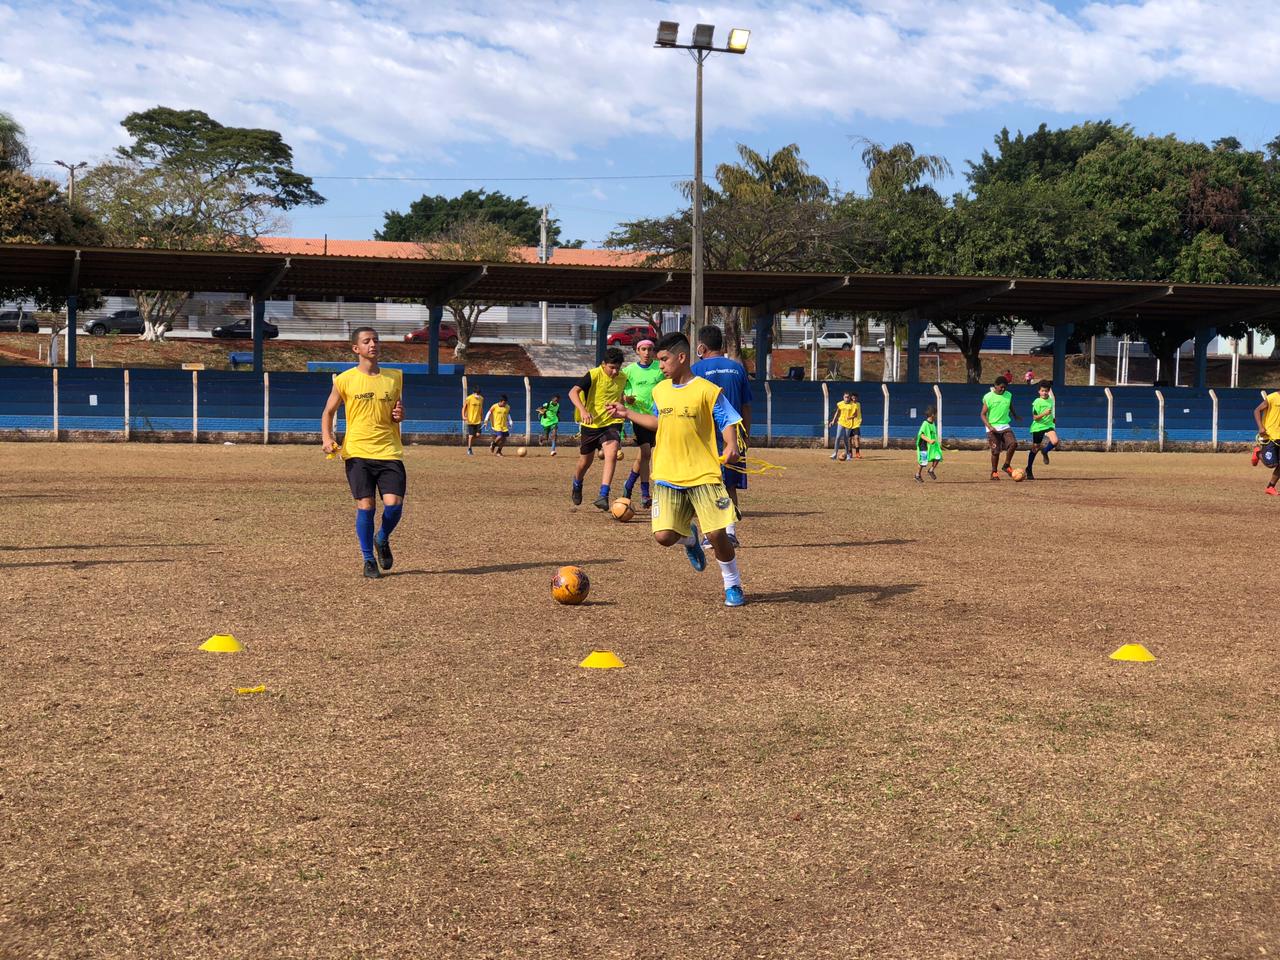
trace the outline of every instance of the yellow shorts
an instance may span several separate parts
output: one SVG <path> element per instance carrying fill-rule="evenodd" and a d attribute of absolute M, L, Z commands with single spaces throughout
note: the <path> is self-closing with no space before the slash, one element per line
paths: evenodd
<path fill-rule="evenodd" d="M 654 531 L 671 530 L 685 537 L 691 533 L 691 524 L 695 516 L 702 533 L 725 529 L 735 518 L 734 508 L 722 481 L 683 489 L 676 489 L 656 483 L 653 488 L 654 497 L 651 513 L 651 526 Z"/>

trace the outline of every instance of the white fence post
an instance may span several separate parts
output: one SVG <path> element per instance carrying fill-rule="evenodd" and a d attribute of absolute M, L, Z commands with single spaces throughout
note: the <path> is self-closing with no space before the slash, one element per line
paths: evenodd
<path fill-rule="evenodd" d="M 823 401 L 823 448 L 826 449 L 830 441 L 829 421 L 830 417 L 829 404 L 829 392 L 827 383 L 824 381 L 821 386 Z"/>
<path fill-rule="evenodd" d="M 525 442 L 526 448 L 531 442 L 531 430 L 532 400 L 531 383 L 530 379 L 527 375 L 524 379 L 524 383 L 526 394 L 526 402 L 525 407 L 526 419 Z"/>
<path fill-rule="evenodd" d="M 263 406 L 263 441 L 264 445 L 269 444 L 269 429 L 270 421 L 269 398 L 269 372 L 264 371 L 263 376 L 264 403 Z"/>
<path fill-rule="evenodd" d="M 1165 398 L 1160 390 L 1154 390 L 1158 403 L 1158 451 L 1163 453 L 1165 445 Z"/>
<path fill-rule="evenodd" d="M 766 445 L 772 447 L 772 395 L 771 386 L 768 380 L 765 381 L 766 404 Z"/>
<path fill-rule="evenodd" d="M 939 443 L 941 443 L 943 428 L 943 403 L 941 390 L 939 384 L 935 383 L 933 390 L 935 397 L 936 414 L 935 425 Z"/>
<path fill-rule="evenodd" d="M 55 442 L 59 440 L 59 432 L 60 428 L 59 417 L 59 371 L 56 365 L 53 369 L 53 438 Z M 56 337 L 51 341 L 56 343 Z"/>
<path fill-rule="evenodd" d="M 1217 452 L 1218 448 L 1219 405 L 1219 401 L 1215 390 L 1211 388 L 1208 392 L 1212 403 L 1211 451 Z"/>
<path fill-rule="evenodd" d="M 193 406 L 192 443 L 198 442 L 198 371 L 192 370 L 192 402 Z"/>
<path fill-rule="evenodd" d="M 123 386 L 124 420 L 123 435 L 126 442 L 130 440 L 131 432 L 131 394 L 129 370 L 126 367 L 123 371 Z"/>
<path fill-rule="evenodd" d="M 1110 451 L 1112 446 L 1114 411 L 1114 399 L 1112 391 L 1110 387 L 1104 387 L 1104 391 L 1107 401 L 1107 423 L 1105 447 L 1105 451 Z"/>
<path fill-rule="evenodd" d="M 888 387 L 886 383 L 882 382 L 881 386 L 883 395 L 883 426 L 882 449 L 888 449 L 889 445 L 889 414 L 890 396 Z"/>

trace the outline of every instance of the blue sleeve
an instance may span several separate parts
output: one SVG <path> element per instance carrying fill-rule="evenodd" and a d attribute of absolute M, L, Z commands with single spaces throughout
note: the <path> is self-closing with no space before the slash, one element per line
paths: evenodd
<path fill-rule="evenodd" d="M 660 416 L 659 409 L 655 401 L 652 404 L 651 414 L 656 417 Z"/>
<path fill-rule="evenodd" d="M 746 373 L 744 367 L 742 377 L 742 404 L 749 404 L 753 402 L 750 377 Z"/>
<path fill-rule="evenodd" d="M 721 393 L 716 399 L 713 409 L 713 416 L 717 429 L 721 431 L 727 426 L 741 422 L 742 418 Z"/>

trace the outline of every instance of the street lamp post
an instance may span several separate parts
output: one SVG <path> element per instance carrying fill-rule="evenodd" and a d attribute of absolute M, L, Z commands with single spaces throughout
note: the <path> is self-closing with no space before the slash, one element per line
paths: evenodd
<path fill-rule="evenodd" d="M 76 173 L 78 170 L 87 167 L 87 162 L 68 163 L 57 159 L 54 163 L 68 171 L 68 205 L 74 206 L 74 200 Z"/>
<path fill-rule="evenodd" d="M 720 48 L 714 46 L 714 25 L 700 24 L 695 26 L 691 44 L 679 44 L 678 39 L 678 22 L 660 21 L 654 46 L 662 48 L 688 50 L 696 63 L 695 133 L 694 178 L 692 202 L 692 248 L 691 313 L 695 335 L 704 320 L 703 187 L 702 161 L 703 101 L 703 63 L 714 52 L 745 54 L 751 31 L 739 28 L 731 29 L 727 46 Z"/>

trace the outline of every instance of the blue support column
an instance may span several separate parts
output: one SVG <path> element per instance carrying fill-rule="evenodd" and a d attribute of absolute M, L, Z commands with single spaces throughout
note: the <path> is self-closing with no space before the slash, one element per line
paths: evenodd
<path fill-rule="evenodd" d="M 768 380 L 769 359 L 771 354 L 774 322 L 774 314 L 770 312 L 761 312 L 755 316 L 754 342 L 756 371 L 756 378 L 761 384 Z"/>
<path fill-rule="evenodd" d="M 1216 328 L 1211 327 L 1198 329 L 1195 334 L 1194 387 L 1198 389 L 1204 389 L 1207 384 L 1207 352 L 1209 344 L 1216 336 Z"/>
<path fill-rule="evenodd" d="M 264 355 L 263 351 L 264 339 L 265 307 L 265 301 L 256 295 L 251 301 L 252 309 L 253 343 L 253 371 L 261 376 L 264 369 Z"/>
<path fill-rule="evenodd" d="M 67 341 L 66 364 L 67 368 L 75 368 L 77 364 L 77 323 L 78 311 L 77 296 L 73 294 L 67 297 Z"/>
<path fill-rule="evenodd" d="M 1055 387 L 1060 388 L 1066 385 L 1066 351 L 1069 338 L 1074 330 L 1074 324 L 1068 323 L 1060 323 L 1054 326 L 1054 347 L 1052 377 Z"/>
<path fill-rule="evenodd" d="M 444 310 L 443 306 L 430 306 L 429 312 L 428 347 L 429 354 L 428 359 L 428 371 L 430 375 L 437 375 L 439 371 L 439 363 L 438 358 L 440 329 Z"/>
<path fill-rule="evenodd" d="M 597 363 L 603 362 L 607 344 L 608 330 L 613 318 L 613 310 L 609 308 L 596 308 L 596 341 L 595 354 Z"/>
<path fill-rule="evenodd" d="M 920 339 L 928 321 L 918 320 L 907 322 L 907 361 L 905 382 L 917 385 L 920 381 L 919 369 L 920 365 Z"/>

